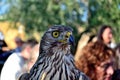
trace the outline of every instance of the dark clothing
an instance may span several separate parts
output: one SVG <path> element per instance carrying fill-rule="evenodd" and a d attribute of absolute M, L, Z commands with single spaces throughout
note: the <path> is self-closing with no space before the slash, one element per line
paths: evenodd
<path fill-rule="evenodd" d="M 4 40 L 0 40 L 0 54 L 4 53 L 4 50 L 3 52 L 2 47 L 7 47 L 7 45 L 5 41 Z"/>
<path fill-rule="evenodd" d="M 113 76 L 112 75 L 112 80 L 120 80 L 120 69 L 116 70 L 115 69 Z"/>

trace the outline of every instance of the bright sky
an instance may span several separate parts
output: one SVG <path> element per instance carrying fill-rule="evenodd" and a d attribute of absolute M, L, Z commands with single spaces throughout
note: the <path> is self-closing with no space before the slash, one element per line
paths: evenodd
<path fill-rule="evenodd" d="M 0 0 L 0 15 L 4 14 L 8 9 L 9 5 L 9 4 L 4 3 L 7 1 L 5 0 Z"/>

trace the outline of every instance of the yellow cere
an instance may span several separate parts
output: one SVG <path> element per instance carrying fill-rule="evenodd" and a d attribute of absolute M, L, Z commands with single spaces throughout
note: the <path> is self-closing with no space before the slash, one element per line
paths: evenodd
<path fill-rule="evenodd" d="M 67 32 L 67 33 L 68 38 L 71 34 L 70 32 Z"/>

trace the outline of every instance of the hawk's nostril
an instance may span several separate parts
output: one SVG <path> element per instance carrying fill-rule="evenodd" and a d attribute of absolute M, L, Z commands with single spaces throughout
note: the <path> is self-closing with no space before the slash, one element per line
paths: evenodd
<path fill-rule="evenodd" d="M 68 34 L 67 36 L 66 34 L 65 38 L 69 38 Z"/>

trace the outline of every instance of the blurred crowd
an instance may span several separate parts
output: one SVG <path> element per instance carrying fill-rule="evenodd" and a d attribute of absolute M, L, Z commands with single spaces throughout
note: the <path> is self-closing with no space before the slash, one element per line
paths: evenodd
<path fill-rule="evenodd" d="M 9 49 L 4 39 L 4 36 L 2 32 L 0 32 L 0 71 L 1 75 L 0 76 L 0 80 L 18 80 L 18 79 L 21 75 L 22 74 L 26 72 L 29 72 L 31 68 L 34 64 L 36 62 L 37 58 L 39 55 L 39 43 L 36 39 L 32 38 L 25 41 L 23 41 L 20 37 L 16 37 L 14 40 L 17 46 L 16 48 L 11 50 L 12 49 Z"/>
<path fill-rule="evenodd" d="M 120 44 L 115 44 L 113 41 L 113 31 L 111 26 L 107 25 L 102 25 L 104 26 L 101 26 L 98 32 L 98 34 L 96 34 L 97 39 L 96 40 L 92 40 L 87 43 L 77 54 L 76 52 L 75 58 L 76 63 L 75 61 L 75 63 L 77 68 L 83 72 L 89 77 L 90 77 L 91 80 L 120 80 Z"/>
<path fill-rule="evenodd" d="M 98 34 L 96 34 L 97 39 L 89 41 L 81 50 L 81 51 L 75 54 L 75 64 L 78 69 L 83 72 L 92 80 L 120 80 L 120 44 L 116 44 L 112 41 L 113 39 L 113 31 L 111 26 L 107 25 L 102 25 L 104 26 L 101 26 L 98 32 Z M 17 46 L 14 50 L 9 50 L 9 47 L 8 49 L 7 45 L 4 40 L 4 36 L 1 31 L 0 34 L 0 60 L 1 68 L 0 66 L 1 72 L 1 78 L 0 80 L 18 80 L 20 76 L 24 73 L 29 72 L 32 66 L 33 66 L 37 59 L 39 55 L 39 42 L 38 42 L 34 39 L 28 39 L 27 41 L 23 41 L 18 37 L 15 38 L 15 42 Z"/>

